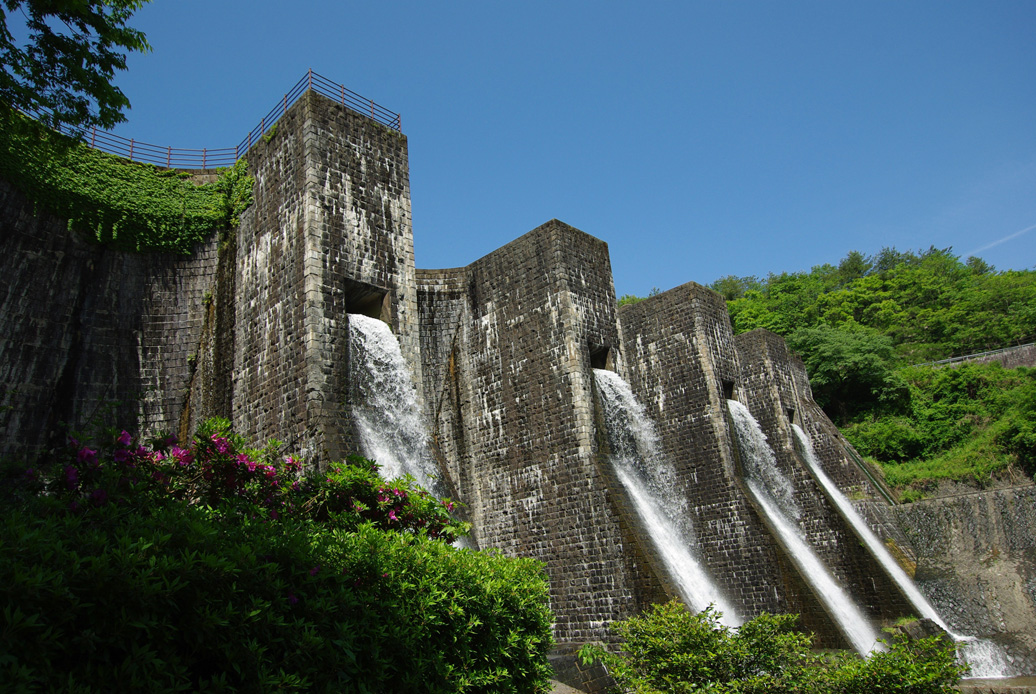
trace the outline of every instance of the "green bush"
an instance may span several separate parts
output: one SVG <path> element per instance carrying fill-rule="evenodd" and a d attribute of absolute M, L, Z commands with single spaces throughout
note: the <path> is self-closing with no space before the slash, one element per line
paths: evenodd
<path fill-rule="evenodd" d="M 550 674 L 546 656 L 552 644 L 546 580 L 540 563 L 459 549 L 445 543 L 464 528 L 449 519 L 445 503 L 430 497 L 407 480 L 383 481 L 368 460 L 309 477 L 300 476 L 298 462 L 275 455 L 276 446 L 246 452 L 221 421 L 210 422 L 192 446 L 140 446 L 125 432 L 108 434 L 103 445 L 72 442 L 63 460 L 23 474 L 0 523 L 0 678 L 7 691 L 130 691 L 543 692 Z"/>
<path fill-rule="evenodd" d="M 646 613 L 612 625 L 611 629 L 621 640 L 619 653 L 610 652 L 599 646 L 584 646 L 579 655 L 585 664 L 601 660 L 624 692 L 643 694 L 706 692 L 717 694 L 769 694 L 775 692 L 797 692 L 813 694 L 869 694 L 873 692 L 929 694 L 951 693 L 967 667 L 958 664 L 954 647 L 936 638 L 914 641 L 898 638 L 888 645 L 888 650 L 862 659 L 850 653 L 823 654 L 812 652 L 812 637 L 796 630 L 797 616 L 763 614 L 735 629 L 720 624 L 718 614 L 711 608 L 699 613 L 689 612 L 679 601 L 654 606 Z"/>
<path fill-rule="evenodd" d="M 866 421 L 849 425 L 842 430 L 848 439 L 859 452 L 885 462 L 900 462 L 916 458 L 924 451 L 924 439 L 909 418 L 898 416 L 889 416 L 873 421 Z"/>
<path fill-rule="evenodd" d="M 856 448 L 879 463 L 889 484 L 898 487 L 910 486 L 913 491 L 904 498 L 915 498 L 930 486 L 927 481 L 945 479 L 983 484 L 1014 465 L 1032 475 L 1036 465 L 1036 369 L 1005 369 L 998 363 L 966 364 L 954 367 L 912 366 L 901 371 L 910 391 L 908 411 L 901 415 L 885 415 L 859 420 L 844 427 L 845 435 Z"/>

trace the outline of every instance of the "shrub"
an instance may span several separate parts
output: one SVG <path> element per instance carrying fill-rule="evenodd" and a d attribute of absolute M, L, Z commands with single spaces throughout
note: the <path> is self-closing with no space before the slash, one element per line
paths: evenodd
<path fill-rule="evenodd" d="M 819 654 L 811 651 L 812 637 L 796 630 L 797 616 L 763 614 L 735 629 L 720 624 L 718 614 L 711 607 L 700 613 L 689 612 L 679 601 L 654 606 L 646 613 L 612 625 L 612 631 L 621 638 L 621 653 L 609 652 L 599 646 L 584 646 L 579 654 L 585 665 L 600 659 L 623 691 L 644 694 L 703 692 L 731 694 L 794 692 L 852 694 L 868 692 L 931 694 L 952 692 L 966 666 L 958 665 L 954 647 L 934 638 L 914 641 L 898 636 L 885 651 L 861 660 L 853 654 Z"/>
<path fill-rule="evenodd" d="M 358 459 L 316 476 L 303 476 L 297 461 L 277 454 L 277 445 L 247 452 L 222 420 L 207 423 L 193 444 L 183 448 L 168 440 L 139 446 L 127 432 L 111 432 L 100 445 L 75 442 L 43 472 L 27 471 L 0 522 L 0 679 L 10 691 L 136 691 L 537 692 L 548 685 L 551 619 L 543 570 L 538 562 L 458 549 L 446 544 L 465 528 L 449 518 L 447 506 L 407 480 L 382 481 L 372 463 Z"/>
<path fill-rule="evenodd" d="M 891 416 L 849 425 L 843 430 L 846 436 L 856 449 L 864 455 L 873 457 L 881 461 L 898 462 L 913 459 L 920 455 L 924 448 L 924 440 L 910 419 L 898 416 Z"/>

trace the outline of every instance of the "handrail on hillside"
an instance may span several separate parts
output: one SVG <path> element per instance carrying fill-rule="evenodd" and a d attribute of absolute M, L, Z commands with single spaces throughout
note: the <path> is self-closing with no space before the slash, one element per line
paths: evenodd
<path fill-rule="evenodd" d="M 235 147 L 188 149 L 158 146 L 129 139 L 95 127 L 88 130 L 74 130 L 91 147 L 137 162 L 148 163 L 167 168 L 196 169 L 206 169 L 231 166 L 247 153 L 251 146 L 260 140 L 301 96 L 310 90 L 336 101 L 349 110 L 370 118 L 397 131 L 401 131 L 401 116 L 374 102 L 310 70 L 305 74 Z"/>
<path fill-rule="evenodd" d="M 920 363 L 912 366 L 934 366 L 962 362 L 1018 350 L 1023 348 L 1032 346 L 1036 344 L 1031 342 L 1023 344 L 977 353 L 934 361 Z"/>

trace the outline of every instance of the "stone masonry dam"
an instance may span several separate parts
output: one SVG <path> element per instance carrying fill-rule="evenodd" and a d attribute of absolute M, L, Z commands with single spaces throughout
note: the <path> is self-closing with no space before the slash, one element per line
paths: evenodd
<path fill-rule="evenodd" d="M 191 433 L 202 418 L 229 417 L 236 431 L 256 443 L 275 436 L 317 466 L 359 450 L 350 380 L 349 313 L 381 318 L 397 337 L 433 445 L 442 485 L 465 505 L 477 546 L 541 559 L 549 575 L 559 655 L 607 636 L 606 625 L 680 593 L 612 464 L 594 369 L 610 370 L 626 382 L 657 432 L 659 455 L 668 461 L 670 492 L 685 508 L 696 557 L 730 605 L 744 618 L 767 612 L 797 612 L 822 646 L 848 647 L 846 633 L 746 485 L 746 468 L 728 408 L 731 399 L 746 406 L 770 445 L 777 471 L 795 501 L 801 538 L 875 628 L 916 612 L 903 591 L 820 487 L 795 444 L 794 425 L 807 435 L 820 465 L 953 629 L 999 643 L 1019 675 L 1036 672 L 1036 494 L 1031 486 L 900 505 L 890 503 L 813 399 L 803 365 L 776 335 L 761 330 L 734 336 L 722 297 L 692 282 L 618 309 L 606 243 L 554 219 L 463 268 L 415 269 L 406 136 L 310 91 L 286 111 L 271 139 L 257 143 L 246 154 L 255 196 L 229 244 L 201 243 L 190 256 L 117 253 L 68 232 L 66 221 L 35 210 L 22 192 L 0 179 L 0 455 L 34 455 L 54 444 L 58 422 L 81 424 L 113 401 L 112 419 L 146 433 Z"/>

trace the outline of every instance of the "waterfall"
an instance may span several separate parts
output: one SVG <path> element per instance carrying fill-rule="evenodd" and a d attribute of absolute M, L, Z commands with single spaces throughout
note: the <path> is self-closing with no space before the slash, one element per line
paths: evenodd
<path fill-rule="evenodd" d="M 382 477 L 389 479 L 409 474 L 423 487 L 437 496 L 443 496 L 444 491 L 438 481 L 438 471 L 418 405 L 415 387 L 401 353 L 398 341 L 387 324 L 380 320 L 359 314 L 348 314 L 350 374 L 354 394 L 352 411 L 364 456 L 380 464 Z"/>
<path fill-rule="evenodd" d="M 774 454 L 757 422 L 745 406 L 735 400 L 728 400 L 727 404 L 732 417 L 745 473 L 745 483 L 793 559 L 799 567 L 802 578 L 808 582 L 855 650 L 862 655 L 878 650 L 884 650 L 877 631 L 808 544 L 797 521 L 800 513 L 791 495 L 791 483 L 778 468 Z"/>
<path fill-rule="evenodd" d="M 594 369 L 595 382 L 600 396 L 611 455 L 609 459 L 617 477 L 625 489 L 681 597 L 690 608 L 700 612 L 711 604 L 722 614 L 721 623 L 736 627 L 741 621 L 733 608 L 723 597 L 704 569 L 694 549 L 696 542 L 685 497 L 673 493 L 677 478 L 674 467 L 660 454 L 656 430 L 627 383 L 610 370 Z"/>
<path fill-rule="evenodd" d="M 802 456 L 831 502 L 835 504 L 873 556 L 878 560 L 888 575 L 902 591 L 919 616 L 930 619 L 950 635 L 960 646 L 961 653 L 971 667 L 971 678 L 1001 678 L 1010 676 L 1006 657 L 1001 648 L 991 641 L 968 636 L 963 636 L 953 632 L 903 569 L 841 491 L 821 468 L 810 440 L 800 427 L 793 423 L 792 427 Z"/>

